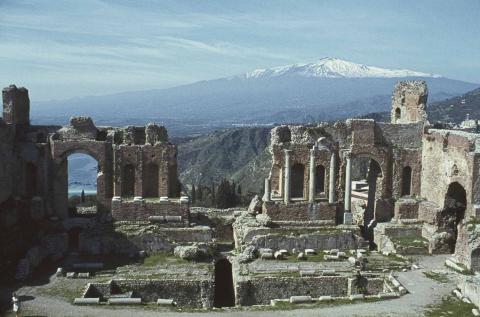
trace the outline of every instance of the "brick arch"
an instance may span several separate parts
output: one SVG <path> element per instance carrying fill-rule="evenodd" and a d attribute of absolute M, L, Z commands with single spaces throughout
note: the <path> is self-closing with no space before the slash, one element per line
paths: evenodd
<path fill-rule="evenodd" d="M 392 156 L 391 151 L 387 147 L 367 145 L 364 146 L 356 145 L 351 148 L 350 152 L 352 161 L 356 158 L 368 158 L 374 160 L 380 168 L 381 176 L 379 186 L 375 189 L 379 193 L 375 195 L 374 210 L 374 218 L 378 221 L 389 221 L 393 216 L 392 187 L 392 165 L 391 167 Z M 345 177 L 345 167 L 343 167 L 342 176 L 344 185 Z M 345 158 L 342 163 L 344 166 L 345 162 Z"/>
<path fill-rule="evenodd" d="M 110 211 L 111 198 L 113 195 L 113 190 L 112 173 L 113 165 L 111 149 L 106 142 L 86 140 L 84 141 L 75 140 L 73 141 L 56 141 L 52 142 L 51 154 L 53 163 L 53 173 L 54 179 L 52 192 L 54 208 L 61 218 L 66 218 L 68 215 L 68 157 L 73 154 L 85 154 L 91 156 L 97 161 L 99 170 L 97 177 L 97 210 L 100 212 L 106 212 Z"/>
<path fill-rule="evenodd" d="M 392 176 L 390 164 L 391 160 L 391 156 L 388 150 L 384 148 L 374 147 L 367 146 L 366 148 L 353 148 L 351 152 L 351 159 L 360 158 L 368 158 L 373 160 L 379 165 L 381 172 L 382 184 L 382 189 L 379 198 L 383 199 L 387 199 L 392 197 Z"/>

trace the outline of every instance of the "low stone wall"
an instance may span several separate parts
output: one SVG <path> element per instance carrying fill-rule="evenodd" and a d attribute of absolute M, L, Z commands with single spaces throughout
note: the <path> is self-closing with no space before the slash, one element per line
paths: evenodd
<path fill-rule="evenodd" d="M 105 300 L 116 294 L 120 294 L 129 292 L 133 292 L 133 296 L 142 299 L 142 302 L 156 302 L 158 298 L 169 299 L 173 299 L 177 306 L 188 308 L 210 308 L 213 306 L 214 292 L 214 284 L 213 280 L 183 280 L 179 279 L 175 280 L 138 280 L 121 279 L 119 280 L 114 280 L 109 283 L 91 283 L 83 297 L 99 297 Z"/>
<path fill-rule="evenodd" d="M 310 204 L 306 201 L 296 202 L 292 202 L 286 205 L 282 202 L 276 201 L 271 201 L 269 202 L 264 202 L 263 207 L 263 212 L 267 214 L 273 221 L 279 221 L 283 220 L 288 221 L 303 221 L 326 220 L 331 220 L 335 221 L 337 209 L 337 204 L 330 204 L 327 202 L 318 202 L 314 204 Z"/>
<path fill-rule="evenodd" d="M 419 202 L 417 200 L 413 199 L 400 199 L 395 202 L 394 213 L 394 218 L 397 219 L 418 219 Z"/>
<path fill-rule="evenodd" d="M 461 280 L 458 285 L 458 287 L 463 295 L 464 296 L 468 298 L 472 303 L 478 307 L 480 307 L 480 277 L 476 276 L 463 276 Z"/>
<path fill-rule="evenodd" d="M 436 204 L 432 202 L 428 201 L 423 201 L 419 203 L 418 214 L 418 219 L 429 224 L 438 224 L 441 216 L 441 208 Z"/>
<path fill-rule="evenodd" d="M 159 252 L 163 251 L 172 252 L 175 246 L 193 242 L 210 242 L 212 239 L 212 230 L 207 227 L 177 228 L 164 228 L 150 224 L 123 222 L 115 227 L 111 226 L 101 225 L 84 230 L 80 235 L 79 243 L 81 252 L 92 254 L 113 254 L 117 253 L 126 254 L 132 254 L 142 250 L 149 252 Z"/>
<path fill-rule="evenodd" d="M 56 234 L 52 234 L 46 235 L 40 239 L 39 243 L 30 248 L 22 259 L 18 262 L 15 278 L 18 280 L 23 280 L 29 276 L 47 257 L 51 257 L 54 259 L 58 259 L 62 257 L 67 250 L 68 242 L 66 233 L 60 233 Z"/>
<path fill-rule="evenodd" d="M 347 276 L 318 276 L 314 277 L 257 277 L 247 280 L 237 281 L 235 286 L 236 300 L 236 304 L 244 306 L 257 305 L 268 305 L 272 299 L 286 299 L 292 296 L 298 296 L 307 295 L 312 297 L 329 296 L 336 297 L 347 296 L 362 293 L 366 295 L 378 294 L 384 290 L 384 279 L 379 277 L 373 277 L 371 278 L 363 277 L 357 282 L 356 278 L 352 278 Z"/>
<path fill-rule="evenodd" d="M 151 216 L 181 216 L 183 220 L 179 223 L 184 226 L 188 226 L 189 222 L 189 206 L 188 202 L 182 202 L 178 199 L 172 199 L 168 201 L 164 201 L 149 199 L 139 200 L 113 199 L 111 209 L 113 219 L 119 221 L 146 221 Z M 175 226 L 177 224 L 173 223 L 171 225 Z"/>
<path fill-rule="evenodd" d="M 284 249 L 290 250 L 294 249 L 301 250 L 308 248 L 318 250 L 325 250 L 336 249 L 345 250 L 356 249 L 360 247 L 363 241 L 363 240 L 359 235 L 355 234 L 355 231 L 334 229 L 330 230 L 323 230 L 306 234 L 294 235 L 289 235 L 278 233 L 274 233 L 263 235 L 258 235 L 252 238 L 250 244 L 258 248 L 270 248 L 275 250 Z"/>

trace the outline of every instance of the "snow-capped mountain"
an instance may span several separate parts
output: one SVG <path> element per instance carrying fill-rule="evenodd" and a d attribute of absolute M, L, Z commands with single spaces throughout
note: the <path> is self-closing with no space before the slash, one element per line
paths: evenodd
<path fill-rule="evenodd" d="M 392 92 L 397 81 L 417 79 L 427 81 L 429 93 L 428 103 L 441 100 L 478 88 L 478 84 L 449 79 L 441 76 L 408 70 L 393 70 L 363 65 L 332 58 L 323 58 L 319 62 L 310 64 L 299 64 L 254 71 L 242 75 L 198 82 L 173 88 L 144 91 L 135 91 L 110 95 L 89 97 L 39 103 L 32 102 L 32 118 L 34 122 L 51 123 L 66 123 L 70 115 L 85 115 L 92 116 L 96 123 L 121 125 L 126 124 L 144 124 L 150 121 L 165 122 L 173 135 L 179 134 L 175 128 L 198 132 L 214 127 L 224 127 L 237 124 L 309 122 L 353 117 L 373 112 L 389 111 Z"/>
<path fill-rule="evenodd" d="M 399 70 L 388 69 L 365 65 L 339 59 L 329 57 L 325 57 L 315 63 L 301 64 L 297 64 L 275 67 L 267 69 L 257 69 L 239 76 L 241 78 L 247 79 L 256 78 L 263 78 L 295 75 L 307 77 L 328 78 L 390 78 L 413 77 L 421 77 L 440 78 L 440 75 L 426 73 L 403 69 Z"/>

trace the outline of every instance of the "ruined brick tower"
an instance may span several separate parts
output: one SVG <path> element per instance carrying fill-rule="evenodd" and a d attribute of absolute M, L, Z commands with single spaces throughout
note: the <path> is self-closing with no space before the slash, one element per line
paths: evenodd
<path fill-rule="evenodd" d="M 425 81 L 403 81 L 397 83 L 392 98 L 391 123 L 398 124 L 403 124 L 427 121 L 426 105 L 428 96 L 428 89 Z"/>
<path fill-rule="evenodd" d="M 28 90 L 22 87 L 18 89 L 15 85 L 11 85 L 2 90 L 3 108 L 3 119 L 6 124 L 22 125 L 26 126 L 29 125 L 29 113 L 30 103 L 28 95 Z"/>

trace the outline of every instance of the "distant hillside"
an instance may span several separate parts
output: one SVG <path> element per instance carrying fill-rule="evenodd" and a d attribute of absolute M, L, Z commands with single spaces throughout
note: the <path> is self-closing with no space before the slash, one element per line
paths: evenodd
<path fill-rule="evenodd" d="M 202 136 L 183 142 L 178 145 L 178 158 L 180 181 L 186 186 L 202 184 L 209 185 L 214 181 L 217 185 L 222 178 L 233 179 L 240 184 L 245 191 L 254 189 L 258 192 L 258 188 L 253 188 L 252 179 L 264 174 L 266 153 L 264 153 L 268 143 L 270 128 L 260 127 L 262 128 L 245 128 L 219 131 Z"/>
<path fill-rule="evenodd" d="M 66 123 L 71 115 L 89 115 L 98 123 L 110 124 L 158 122 L 166 124 L 171 136 L 187 136 L 212 131 L 219 128 L 227 128 L 240 124 L 301 123 L 329 120 L 336 120 L 372 112 L 385 111 L 395 83 L 400 80 L 420 79 L 427 82 L 431 101 L 441 100 L 464 93 L 479 86 L 476 84 L 454 80 L 431 74 L 407 70 L 391 70 L 354 63 L 333 58 L 324 58 L 316 63 L 287 65 L 273 68 L 256 70 L 240 75 L 199 82 L 167 89 L 157 89 L 145 91 L 135 91 L 103 96 L 92 96 L 67 100 L 40 102 L 32 102 L 32 120 L 37 123 L 56 122 Z"/>
<path fill-rule="evenodd" d="M 459 123 L 464 120 L 469 113 L 471 119 L 480 119 L 480 88 L 478 88 L 459 96 L 455 97 L 439 102 L 434 103 L 428 108 L 429 120 L 432 122 L 439 121 Z"/>

